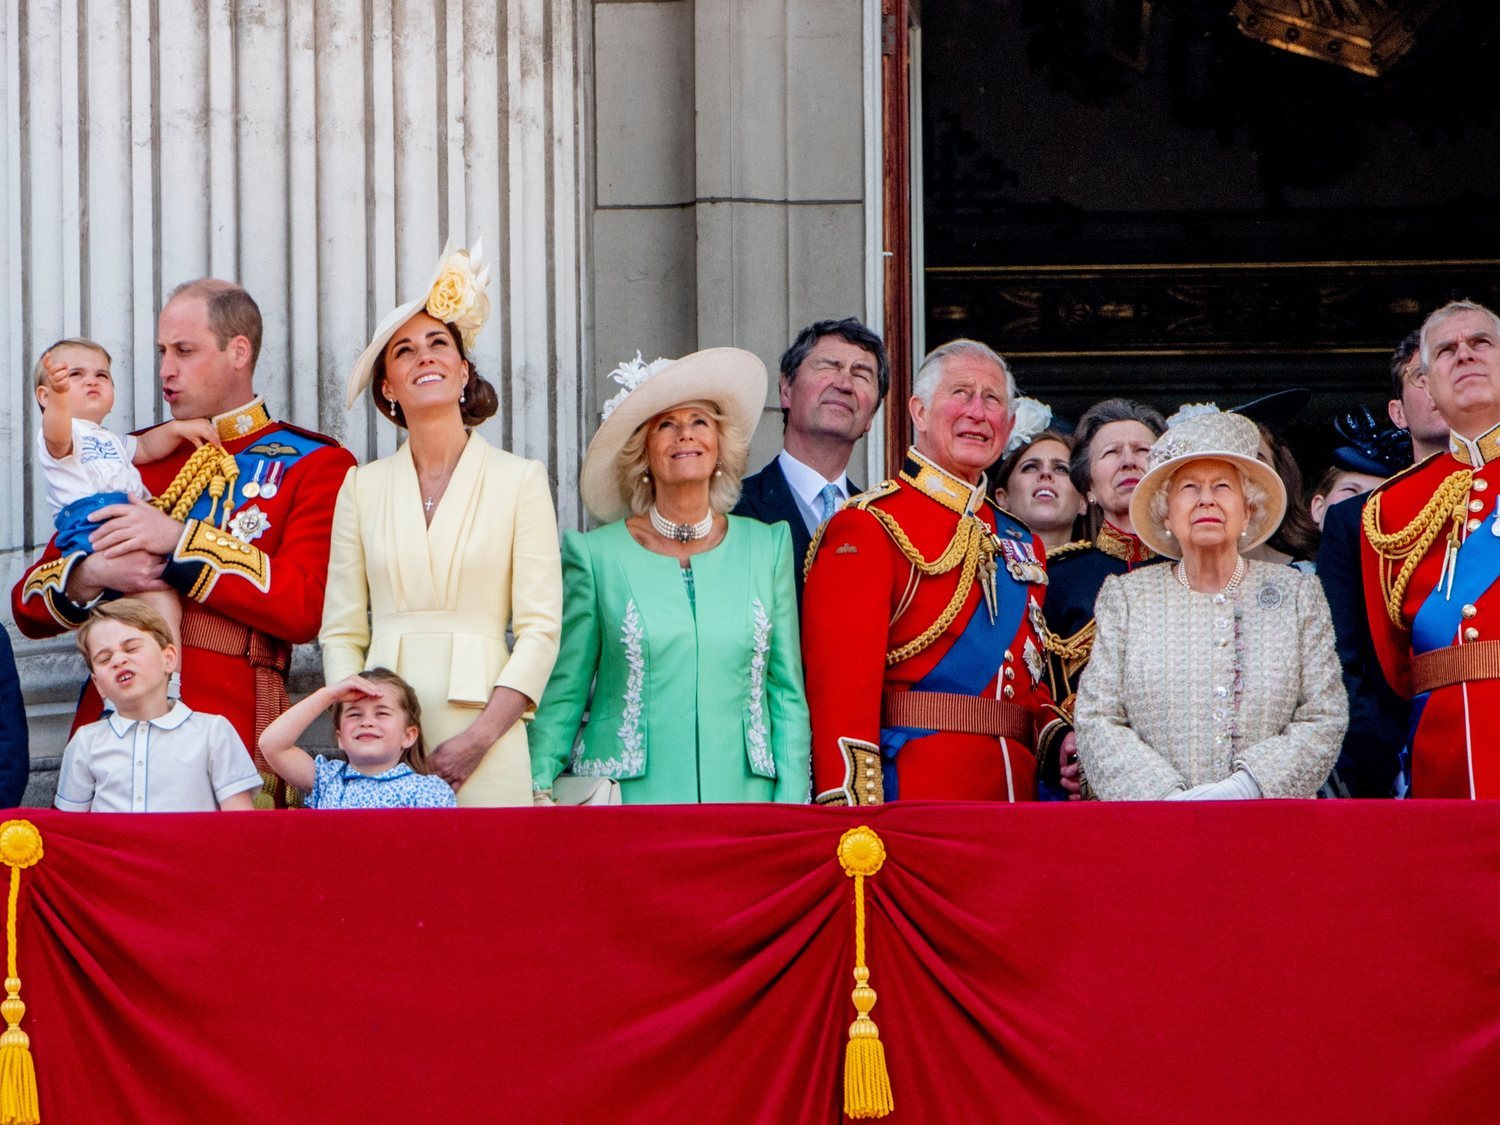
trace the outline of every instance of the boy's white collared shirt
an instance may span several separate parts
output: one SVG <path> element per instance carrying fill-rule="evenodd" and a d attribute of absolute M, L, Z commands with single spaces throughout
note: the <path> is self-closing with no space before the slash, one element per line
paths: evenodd
<path fill-rule="evenodd" d="M 165 715 L 149 720 L 131 720 L 111 711 L 103 720 L 81 727 L 66 746 L 54 806 L 66 812 L 177 812 L 214 811 L 229 797 L 260 787 L 262 780 L 234 727 L 224 717 L 194 711 L 179 701 Z"/>

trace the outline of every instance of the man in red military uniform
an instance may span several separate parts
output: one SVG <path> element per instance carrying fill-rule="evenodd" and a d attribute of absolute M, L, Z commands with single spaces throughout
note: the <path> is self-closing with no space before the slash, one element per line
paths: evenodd
<path fill-rule="evenodd" d="M 1500 493 L 1500 322 L 1493 311 L 1469 301 L 1451 302 L 1430 315 L 1421 329 L 1422 376 L 1434 403 L 1452 429 L 1448 451 L 1431 456 L 1373 491 L 1364 511 L 1361 550 L 1367 612 L 1374 646 L 1390 685 L 1413 702 L 1409 737 L 1411 797 L 1500 798 L 1500 736 L 1492 720 L 1500 704 L 1500 517 L 1495 505 Z"/>
<path fill-rule="evenodd" d="M 1040 627 L 1045 578 L 1043 549 L 1025 525 L 987 500 L 984 469 L 998 459 L 1012 427 L 1013 382 L 1002 359 L 982 343 L 960 339 L 933 351 L 919 369 L 910 406 L 917 435 L 899 477 L 854 498 L 824 528 L 807 578 L 802 650 L 812 722 L 814 787 L 819 804 L 871 804 L 892 798 L 1012 800 L 1035 800 L 1037 752 L 1070 733 L 1048 694 Z"/>
<path fill-rule="evenodd" d="M 177 288 L 159 317 L 158 345 L 162 391 L 174 418 L 210 417 L 239 470 L 222 499 L 204 490 L 182 523 L 140 500 L 100 509 L 93 553 L 61 556 L 54 541 L 12 590 L 13 616 L 23 635 L 40 638 L 78 627 L 101 597 L 170 586 L 184 598 L 182 699 L 192 709 L 226 715 L 252 753 L 266 783 L 257 805 L 284 805 L 292 795 L 267 768 L 256 747 L 260 731 L 287 706 L 286 680 L 292 645 L 313 640 L 320 625 L 335 499 L 354 457 L 330 438 L 272 420 L 252 384 L 262 331 L 259 309 L 242 287 L 205 278 Z M 194 450 L 186 442 L 172 456 L 140 466 L 145 485 L 156 497 L 170 486 Z M 74 728 L 100 717 L 102 702 L 90 683 L 75 715 Z"/>

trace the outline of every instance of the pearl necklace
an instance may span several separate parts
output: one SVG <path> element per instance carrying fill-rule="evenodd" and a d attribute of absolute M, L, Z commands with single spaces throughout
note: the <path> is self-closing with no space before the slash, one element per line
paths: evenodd
<path fill-rule="evenodd" d="M 714 514 L 711 509 L 703 519 L 694 523 L 677 524 L 668 520 L 660 514 L 656 506 L 652 504 L 649 510 L 649 517 L 653 529 L 664 538 L 684 543 L 707 538 L 712 531 Z"/>
<path fill-rule="evenodd" d="M 1231 577 L 1225 586 L 1218 592 L 1218 596 L 1227 596 L 1233 594 L 1241 583 L 1247 572 L 1248 568 L 1245 558 L 1241 557 L 1238 561 Z M 1180 562 L 1175 569 L 1177 578 L 1184 589 L 1193 592 L 1186 574 L 1185 562 Z"/>

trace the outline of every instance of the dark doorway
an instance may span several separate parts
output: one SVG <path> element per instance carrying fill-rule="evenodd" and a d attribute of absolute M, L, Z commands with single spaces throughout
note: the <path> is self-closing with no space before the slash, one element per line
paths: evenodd
<path fill-rule="evenodd" d="M 1316 394 L 1291 435 L 1309 462 L 1320 458 L 1331 415 L 1363 401 L 1384 412 L 1390 350 L 1433 307 L 1457 295 L 1500 306 L 1500 11 L 1464 0 L 1280 0 L 1289 22 L 1274 25 L 1278 0 L 943 0 L 922 10 L 923 324 L 928 347 L 963 334 L 985 340 L 1013 361 L 1022 389 L 1070 418 L 1100 397 L 1123 392 L 1168 410 L 1187 400 L 1229 406 L 1287 386 L 1306 386 Z M 1354 34 L 1359 19 L 1384 23 L 1376 46 Z M 1338 50 L 1364 51 L 1362 74 Z"/>

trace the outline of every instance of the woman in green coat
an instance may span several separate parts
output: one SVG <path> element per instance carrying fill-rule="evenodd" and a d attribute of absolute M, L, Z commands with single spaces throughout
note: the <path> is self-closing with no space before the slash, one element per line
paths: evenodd
<path fill-rule="evenodd" d="M 606 525 L 588 534 L 566 533 L 563 546 L 564 606 L 561 652 L 529 732 L 536 802 L 551 803 L 559 776 L 616 779 L 624 803 L 676 803 L 762 801 L 806 802 L 809 795 L 809 721 L 803 686 L 790 535 L 787 527 L 727 515 L 738 495 L 751 435 L 764 406 L 767 376 L 761 360 L 740 349 L 716 347 L 675 361 L 628 362 L 611 374 L 624 388 L 605 406 L 603 420 L 585 456 L 580 487 L 585 504 Z"/>

